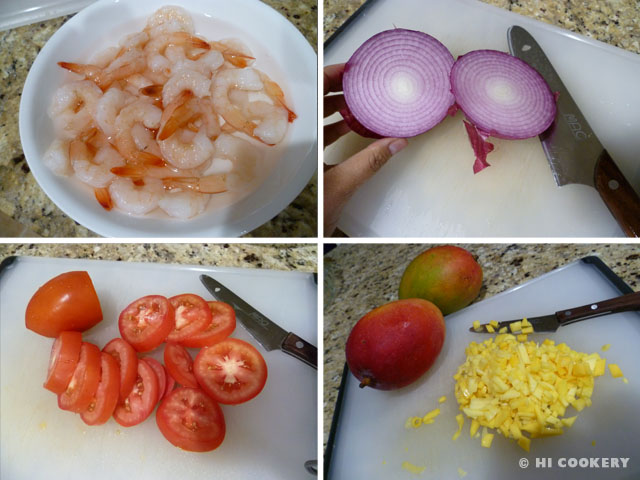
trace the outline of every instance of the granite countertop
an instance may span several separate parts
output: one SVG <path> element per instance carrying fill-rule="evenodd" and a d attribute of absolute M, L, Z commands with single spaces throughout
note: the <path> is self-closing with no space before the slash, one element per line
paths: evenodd
<path fill-rule="evenodd" d="M 134 244 L 116 243 L 93 243 L 87 244 L 57 243 L 53 244 L 40 243 L 36 244 L 0 244 L 0 261 L 6 257 L 14 255 L 105 260 L 210 266 L 267 269 L 289 271 L 317 272 L 317 248 L 315 244 L 161 244 L 138 243 Z"/>
<path fill-rule="evenodd" d="M 345 360 L 344 349 L 347 338 L 354 324 L 366 313 L 376 307 L 397 299 L 397 288 L 403 272 L 410 261 L 430 246 L 411 244 L 379 244 L 357 245 L 343 244 L 328 253 L 324 258 L 324 373 L 324 445 L 326 445 Z M 589 255 L 597 255 L 624 281 L 635 291 L 640 290 L 640 243 L 607 245 L 599 244 L 471 244 L 459 245 L 472 253 L 483 269 L 484 281 L 477 302 L 495 295 L 557 268 Z"/>
<path fill-rule="evenodd" d="M 18 118 L 20 97 L 27 74 L 37 54 L 48 40 L 71 16 L 66 16 L 0 32 L 0 218 L 3 213 L 30 228 L 38 235 L 45 237 L 88 237 L 97 235 L 69 218 L 53 203 L 41 189 L 30 172 L 22 150 L 18 128 Z M 317 176 L 315 175 L 305 188 L 291 204 L 273 219 L 249 233 L 245 237 L 315 237 L 317 233 Z M 317 0 L 312 0 L 262 0 L 290 20 L 317 51 Z M 0 237 L 10 235 L 2 230 L 0 221 Z"/>
<path fill-rule="evenodd" d="M 605 0 L 598 2 L 568 1 L 558 2 L 551 0 L 480 0 L 486 3 L 492 5 L 551 24 L 624 49 L 636 53 L 640 53 L 640 4 L 635 0 Z M 366 0 L 324 0 L 324 39 L 329 38 Z"/>

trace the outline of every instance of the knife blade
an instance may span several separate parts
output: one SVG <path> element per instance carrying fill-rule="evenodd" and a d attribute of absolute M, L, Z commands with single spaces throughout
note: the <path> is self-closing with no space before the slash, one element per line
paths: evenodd
<path fill-rule="evenodd" d="M 557 114 L 553 124 L 539 136 L 555 180 L 558 186 L 577 183 L 594 187 L 626 235 L 636 237 L 640 236 L 640 198 L 608 153 L 599 140 L 542 49 L 535 40 L 524 28 L 514 25 L 508 29 L 507 35 L 510 53 L 526 62 L 540 73 L 557 97 Z"/>
<path fill-rule="evenodd" d="M 529 318 L 526 319 L 533 327 L 534 332 L 554 332 L 561 326 L 588 319 L 610 314 L 628 311 L 636 311 L 640 310 L 640 292 L 635 292 L 610 299 L 564 310 L 558 311 L 553 314 Z M 512 324 L 523 321 L 521 319 L 498 322 L 498 326 L 494 328 L 497 333 L 500 328 L 508 327 L 508 333 L 516 333 L 509 330 Z M 469 330 L 475 333 L 494 333 L 487 330 L 487 324 L 481 324 L 477 330 L 472 326 Z"/>
<path fill-rule="evenodd" d="M 317 348 L 292 332 L 288 332 L 265 316 L 221 283 L 207 275 L 200 275 L 200 280 L 207 289 L 216 299 L 228 303 L 234 308 L 237 317 L 253 337 L 268 351 L 279 349 L 292 356 L 317 369 Z"/>

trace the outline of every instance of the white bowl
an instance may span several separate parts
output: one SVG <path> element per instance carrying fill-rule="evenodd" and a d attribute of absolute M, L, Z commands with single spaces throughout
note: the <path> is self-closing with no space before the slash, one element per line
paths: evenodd
<path fill-rule="evenodd" d="M 19 123 L 22 146 L 30 168 L 39 185 L 58 207 L 76 221 L 100 235 L 115 237 L 230 237 L 244 234 L 273 218 L 293 200 L 307 184 L 317 167 L 317 62 L 315 53 L 308 42 L 288 20 L 268 6 L 257 0 L 180 0 L 180 5 L 192 15 L 197 33 L 213 41 L 228 37 L 226 27 L 243 32 L 241 38 L 256 54 L 256 67 L 264 71 L 281 84 L 298 118 L 290 126 L 279 161 L 268 178 L 252 193 L 240 201 L 219 209 L 210 208 L 201 215 L 189 220 L 129 216 L 116 210 L 106 211 L 95 201 L 91 190 L 68 178 L 57 176 L 42 163 L 41 159 L 54 138 L 53 125 L 46 112 L 56 89 L 74 76 L 57 65 L 57 61 L 86 62 L 93 53 L 118 43 L 124 35 L 141 30 L 151 14 L 163 5 L 172 4 L 171 0 L 101 0 L 75 15 L 55 33 L 38 55 L 28 75 L 22 94 Z M 260 51 L 269 53 L 259 56 Z"/>

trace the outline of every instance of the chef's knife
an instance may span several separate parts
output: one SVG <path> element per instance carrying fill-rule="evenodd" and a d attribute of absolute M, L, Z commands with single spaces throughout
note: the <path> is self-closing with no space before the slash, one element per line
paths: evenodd
<path fill-rule="evenodd" d="M 532 36 L 523 27 L 513 26 L 508 29 L 508 41 L 511 54 L 525 61 L 539 72 L 546 81 L 552 91 L 557 94 L 557 113 L 554 123 L 540 137 L 544 151 L 558 186 L 574 183 L 584 184 L 595 188 L 626 235 L 636 237 L 640 236 L 640 198 L 598 139 L 543 51 Z"/>
<path fill-rule="evenodd" d="M 218 281 L 206 275 L 200 275 L 200 279 L 204 285 L 215 298 L 229 304 L 234 308 L 237 317 L 253 337 L 268 351 L 279 349 L 286 353 L 295 357 L 307 364 L 317 369 L 317 348 L 291 332 L 287 332 Z"/>
<path fill-rule="evenodd" d="M 574 308 L 559 311 L 554 314 L 530 318 L 527 318 L 528 322 L 533 326 L 534 332 L 552 332 L 557 330 L 561 326 L 588 319 L 610 314 L 628 311 L 636 311 L 640 310 L 640 292 L 636 292 Z M 513 323 L 522 321 L 522 318 L 517 320 L 513 320 L 498 322 L 498 327 L 494 327 L 496 333 L 502 327 L 508 327 L 508 332 L 512 333 L 509 327 Z M 488 324 L 481 324 L 479 329 L 470 328 L 469 330 L 476 333 L 490 333 L 486 328 Z"/>

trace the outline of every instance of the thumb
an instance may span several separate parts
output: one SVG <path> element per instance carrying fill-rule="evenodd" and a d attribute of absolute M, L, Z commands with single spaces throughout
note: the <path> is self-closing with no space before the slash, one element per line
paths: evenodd
<path fill-rule="evenodd" d="M 372 143 L 364 149 L 346 160 L 325 172 L 324 177 L 324 219 L 325 235 L 330 235 L 333 231 L 345 204 L 358 188 L 370 178 L 396 153 L 405 148 L 408 144 L 407 140 L 402 138 L 383 138 Z"/>

